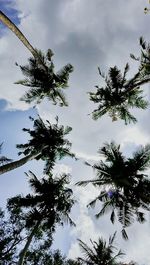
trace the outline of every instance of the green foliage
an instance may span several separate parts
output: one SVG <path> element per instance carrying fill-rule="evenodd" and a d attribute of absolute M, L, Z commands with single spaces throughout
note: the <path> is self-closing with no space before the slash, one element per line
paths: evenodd
<path fill-rule="evenodd" d="M 116 247 L 113 245 L 116 234 L 116 233 L 111 237 L 110 236 L 109 241 L 107 245 L 106 241 L 101 238 L 98 239 L 98 242 L 92 241 L 91 239 L 92 247 L 93 248 L 88 247 L 88 245 L 83 242 L 84 241 L 79 240 L 79 244 L 84 255 L 84 258 L 79 258 L 79 262 L 80 261 L 83 263 L 81 264 L 90 265 L 116 265 L 118 264 L 116 260 L 118 258 L 125 254 L 120 251 L 122 250 L 119 250 L 117 254 L 114 254 Z"/>
<path fill-rule="evenodd" d="M 30 139 L 27 144 L 18 144 L 17 147 L 21 150 L 18 155 L 23 154 L 26 156 L 29 155 L 40 154 L 35 158 L 38 159 L 36 160 L 41 159 L 46 162 L 45 169 L 45 173 L 48 173 L 52 167 L 53 167 L 56 160 L 57 159 L 61 159 L 66 156 L 74 157 L 74 154 L 70 152 L 71 144 L 65 137 L 72 129 L 71 127 L 67 127 L 61 126 L 58 125 L 58 119 L 56 119 L 56 124 L 50 124 L 50 122 L 44 123 L 40 117 L 37 117 L 39 118 L 34 120 L 34 119 L 30 117 L 30 119 L 34 122 L 33 129 L 33 130 L 24 128 L 23 131 L 28 132 L 31 138 Z"/>
<path fill-rule="evenodd" d="M 33 100 L 36 104 L 40 103 L 43 98 L 46 97 L 54 103 L 52 104 L 56 104 L 59 103 L 61 107 L 62 106 L 67 106 L 68 104 L 66 101 L 64 94 L 62 90 L 68 87 L 68 82 L 70 73 L 73 71 L 73 66 L 70 64 L 68 64 L 61 69 L 61 70 L 56 73 L 54 71 L 54 64 L 52 60 L 53 52 L 49 49 L 45 56 L 40 50 L 36 50 L 36 54 L 38 54 L 38 56 L 29 58 L 29 64 L 24 66 L 20 66 L 21 70 L 23 74 L 26 78 L 24 80 L 20 80 L 15 84 L 20 84 L 26 86 L 30 88 L 26 94 L 20 99 L 30 104 Z"/>
<path fill-rule="evenodd" d="M 33 194 L 30 193 L 25 196 L 19 195 L 12 198 L 8 200 L 9 209 L 13 210 L 18 208 L 22 209 L 28 209 L 24 211 L 26 218 L 26 228 L 32 228 L 39 219 L 40 223 L 41 230 L 46 232 L 49 228 L 51 233 L 53 231 L 56 224 L 57 223 L 63 224 L 63 221 L 69 221 L 71 225 L 75 225 L 69 216 L 69 214 L 74 203 L 72 196 L 72 189 L 65 187 L 69 183 L 68 179 L 69 175 L 64 174 L 57 178 L 53 179 L 51 172 L 46 178 L 46 176 L 40 180 L 30 171 L 27 175 L 29 178 L 29 183 L 33 191 Z"/>
<path fill-rule="evenodd" d="M 57 176 L 54 180 L 51 173 L 39 180 L 31 171 L 27 175 L 29 178 L 29 182 L 32 189 L 34 193 L 30 193 L 25 196 L 19 195 L 12 198 L 8 200 L 8 207 L 9 211 L 13 213 L 17 210 L 22 212 L 25 218 L 25 222 L 24 226 L 28 233 L 26 243 L 23 249 L 19 255 L 19 264 L 21 264 L 25 257 L 27 253 L 29 247 L 33 239 L 38 241 L 44 239 L 49 239 L 48 244 L 51 244 L 52 239 L 52 235 L 55 231 L 55 228 L 57 224 L 63 225 L 64 222 L 68 222 L 72 225 L 75 225 L 69 215 L 74 202 L 72 195 L 72 190 L 66 187 L 69 183 L 68 175 L 64 174 L 57 178 Z"/>
<path fill-rule="evenodd" d="M 16 209 L 13 213 L 9 213 L 9 212 L 5 215 L 3 211 L 0 208 L 0 264 L 3 265 L 11 265 L 13 264 L 12 261 L 16 260 L 17 256 L 17 249 L 18 245 L 20 245 L 23 240 L 22 232 L 24 228 L 24 219 L 23 215 L 20 215 L 20 211 L 19 213 Z"/>
<path fill-rule="evenodd" d="M 94 200 L 89 203 L 89 206 L 94 207 L 97 201 L 100 201 L 102 204 L 102 208 L 96 215 L 97 219 L 111 210 L 110 219 L 113 224 L 117 216 L 119 222 L 122 224 L 122 234 L 125 239 L 129 238 L 126 233 L 125 228 L 129 226 L 133 223 L 135 219 L 142 224 L 145 220 L 145 215 L 141 208 L 147 211 L 150 211 L 150 181 L 143 171 L 148 169 L 150 165 L 150 145 L 146 145 L 145 147 L 141 147 L 134 153 L 132 158 L 125 158 L 120 151 L 120 147 L 113 142 L 109 143 L 111 144 L 106 143 L 99 151 L 100 155 L 101 155 L 105 158 L 105 162 L 101 161 L 93 166 L 96 172 L 96 178 L 92 180 L 82 181 L 78 182 L 77 185 L 88 185 L 86 184 L 91 183 L 100 189 L 100 193 Z"/>
<path fill-rule="evenodd" d="M 90 100 L 95 103 L 99 104 L 97 109 L 92 112 L 92 117 L 96 120 L 107 113 L 112 119 L 112 121 L 116 121 L 118 118 L 124 120 L 126 125 L 131 122 L 135 123 L 137 120 L 129 111 L 130 108 L 138 108 L 145 109 L 148 107 L 148 103 L 143 97 L 142 92 L 143 92 L 140 88 L 140 82 L 139 75 L 141 79 L 139 72 L 130 80 L 125 79 L 128 71 L 129 71 L 129 66 L 130 65 L 126 64 L 123 75 L 117 66 L 109 68 L 108 76 L 103 75 L 99 67 L 99 73 L 106 83 L 105 87 L 96 86 L 97 90 L 96 93 L 92 92 L 89 92 Z"/>

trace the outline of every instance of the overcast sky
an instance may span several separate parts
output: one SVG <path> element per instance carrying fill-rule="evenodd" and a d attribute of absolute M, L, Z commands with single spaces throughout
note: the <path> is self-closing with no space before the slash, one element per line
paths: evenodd
<path fill-rule="evenodd" d="M 128 156 L 132 154 L 140 144 L 150 143 L 150 137 L 149 108 L 145 111 L 133 111 L 139 123 L 126 126 L 122 121 L 112 122 L 107 115 L 97 121 L 93 121 L 89 114 L 96 107 L 89 101 L 87 92 L 95 90 L 95 85 L 103 85 L 102 81 L 99 76 L 97 68 L 99 65 L 104 72 L 108 70 L 110 66 L 116 65 L 122 69 L 128 61 L 130 65 L 129 77 L 137 70 L 138 64 L 130 59 L 130 52 L 138 56 L 140 52 L 139 43 L 139 37 L 142 36 L 150 42 L 149 30 L 150 20 L 150 14 L 145 15 L 143 11 L 145 6 L 149 5 L 146 0 L 64 0 L 11 0 L 0 0 L 0 8 L 15 22 L 31 43 L 35 47 L 45 51 L 50 47 L 54 52 L 54 62 L 57 71 L 66 64 L 71 63 L 74 67 L 74 72 L 70 75 L 69 87 L 66 91 L 66 95 L 69 102 L 69 108 L 60 108 L 45 100 L 39 105 L 36 110 L 19 100 L 26 88 L 12 84 L 23 76 L 14 63 L 25 64 L 30 54 L 14 35 L 6 28 L 0 25 L 0 115 L 1 129 L 0 142 L 4 142 L 3 147 L 3 154 L 15 159 L 17 155 L 15 144 L 25 142 L 28 136 L 20 129 L 32 126 L 27 116 L 36 116 L 36 111 L 45 119 L 52 121 L 58 114 L 60 123 L 71 126 L 73 130 L 68 137 L 72 144 L 72 149 L 81 160 L 77 161 L 66 159 L 58 163 L 56 171 L 63 170 L 72 174 L 72 184 L 79 180 L 92 178 L 94 174 L 91 169 L 83 164 L 84 160 L 94 163 L 99 160 L 97 152 L 104 142 L 114 140 L 121 145 L 122 151 Z M 95 211 L 87 209 L 86 205 L 99 192 L 89 185 L 85 188 L 74 187 L 74 194 L 78 201 L 78 205 L 74 207 L 73 217 L 77 225 L 75 229 L 65 228 L 59 228 L 54 245 L 55 248 L 61 248 L 62 252 L 73 258 L 79 255 L 80 251 L 77 242 L 77 238 L 89 243 L 90 238 L 95 241 L 100 235 L 107 239 L 117 229 L 117 246 L 127 254 L 125 260 L 133 260 L 146 265 L 150 264 L 150 257 L 149 253 L 150 245 L 150 215 L 144 225 L 135 224 L 128 229 L 129 241 L 125 242 L 120 235 L 120 228 L 118 224 L 115 226 L 110 223 L 108 215 L 96 221 L 94 215 Z M 0 177 L 0 193 L 1 207 L 8 197 L 20 193 L 27 192 L 28 188 L 25 171 L 31 170 L 39 176 L 42 171 L 42 164 L 35 162 Z M 144 95 L 150 99 L 149 85 L 144 87 Z"/>

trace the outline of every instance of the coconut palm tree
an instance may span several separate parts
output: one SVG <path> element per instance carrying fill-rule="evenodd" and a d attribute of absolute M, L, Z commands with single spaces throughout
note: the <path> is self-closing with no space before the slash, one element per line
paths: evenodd
<path fill-rule="evenodd" d="M 64 95 L 62 89 L 65 89 L 68 85 L 69 74 L 73 71 L 73 66 L 70 64 L 68 64 L 55 74 L 54 71 L 54 65 L 52 59 L 53 53 L 49 48 L 45 56 L 41 51 L 34 48 L 33 47 L 22 33 L 14 23 L 0 10 L 0 18 L 1 22 L 5 24 L 19 39 L 32 54 L 33 57 L 29 59 L 29 65 L 24 66 L 20 66 L 22 72 L 26 78 L 15 83 L 20 84 L 31 88 L 26 93 L 21 99 L 28 103 L 35 101 L 36 104 L 40 103 L 43 98 L 46 97 L 50 100 L 55 104 L 58 102 L 60 103 L 60 106 L 68 106 Z"/>
<path fill-rule="evenodd" d="M 117 258 L 120 257 L 125 254 L 120 251 L 122 250 L 119 250 L 117 254 L 114 254 L 116 247 L 113 245 L 116 233 L 111 237 L 109 237 L 109 241 L 107 245 L 106 241 L 102 239 L 104 238 L 99 238 L 97 242 L 91 240 L 92 246 L 92 248 L 91 248 L 86 244 L 83 241 L 79 240 L 79 244 L 84 255 L 84 258 L 79 258 L 79 262 L 80 260 L 82 264 L 89 265 L 118 265 Z"/>
<path fill-rule="evenodd" d="M 19 255 L 19 260 L 18 265 L 24 265 L 24 259 L 32 241 L 34 238 L 39 240 L 41 238 L 45 238 L 46 234 L 49 238 L 55 230 L 56 224 L 60 224 L 63 225 L 64 221 L 68 221 L 71 225 L 75 225 L 69 215 L 72 207 L 74 203 L 74 200 L 72 196 L 72 190 L 65 186 L 69 184 L 68 175 L 62 174 L 58 179 L 56 176 L 55 180 L 50 172 L 46 178 L 46 176 L 39 180 L 35 175 L 35 174 L 30 171 L 26 176 L 30 177 L 29 182 L 30 185 L 33 190 L 33 193 L 28 194 L 25 196 L 19 195 L 12 198 L 8 200 L 8 205 L 9 211 L 13 211 L 19 208 L 19 209 L 24 210 L 26 217 L 26 222 L 25 226 L 29 231 L 26 241 L 25 245 Z"/>
<path fill-rule="evenodd" d="M 101 161 L 93 166 L 96 171 L 97 177 L 92 180 L 81 181 L 76 184 L 79 185 L 88 185 L 86 184 L 91 183 L 100 189 L 100 193 L 94 200 L 90 202 L 89 206 L 94 207 L 96 202 L 102 202 L 102 207 L 100 211 L 96 214 L 97 219 L 104 214 L 109 210 L 111 210 L 110 219 L 113 224 L 116 218 L 117 217 L 122 226 L 122 234 L 125 239 L 129 238 L 128 237 L 125 228 L 131 225 L 135 219 L 141 223 L 145 221 L 145 216 L 142 208 L 148 212 L 150 209 L 150 181 L 147 176 L 143 172 L 150 167 L 150 144 L 140 148 L 134 153 L 132 158 L 125 158 L 120 150 L 120 146 L 115 144 L 114 142 L 109 143 L 111 144 L 106 143 L 99 151 L 100 155 L 101 155 L 105 158 L 105 162 Z"/>
<path fill-rule="evenodd" d="M 92 113 L 92 117 L 96 120 L 107 113 L 111 117 L 113 121 L 116 121 L 118 118 L 124 120 L 126 125 L 131 122 L 135 123 L 138 120 L 130 113 L 129 109 L 136 108 L 146 109 L 148 106 L 148 102 L 144 98 L 142 94 L 142 90 L 140 86 L 149 82 L 150 80 L 150 76 L 146 78 L 142 78 L 140 71 L 136 74 L 135 74 L 133 78 L 127 81 L 126 75 L 129 70 L 129 66 L 130 65 L 126 64 L 123 74 L 121 72 L 116 66 L 109 69 L 108 76 L 105 76 L 98 67 L 100 76 L 104 79 L 106 85 L 103 87 L 96 86 L 97 90 L 96 93 L 92 92 L 89 92 L 90 100 L 98 104 L 98 108 L 95 109 Z"/>
<path fill-rule="evenodd" d="M 18 155 L 22 154 L 25 156 L 19 160 L 8 163 L 5 165 L 0 166 L 0 174 L 2 174 L 9 171 L 17 168 L 34 159 L 38 160 L 41 159 L 46 162 L 45 168 L 45 172 L 49 172 L 49 171 L 54 165 L 56 158 L 61 159 L 65 156 L 69 156 L 74 157 L 74 156 L 75 155 L 70 152 L 71 143 L 64 137 L 71 131 L 71 127 L 67 127 L 61 126 L 58 125 L 58 118 L 56 118 L 56 124 L 51 125 L 49 121 L 45 124 L 40 117 L 34 120 L 34 119 L 30 117 L 30 119 L 34 122 L 34 126 L 33 130 L 24 128 L 23 131 L 24 131 L 28 132 L 30 136 L 30 140 L 25 144 L 18 144 L 17 147 L 21 150 Z"/>
<path fill-rule="evenodd" d="M 33 100 L 36 104 L 40 103 L 42 99 L 46 97 L 54 103 L 52 104 L 57 104 L 57 101 L 58 102 L 60 106 L 68 106 L 63 90 L 64 89 L 68 87 L 69 74 L 73 71 L 73 66 L 70 64 L 68 64 L 61 69 L 61 70 L 56 73 L 54 71 L 54 64 L 52 60 L 53 53 L 49 48 L 45 56 L 41 51 L 37 51 L 39 57 L 42 64 L 39 64 L 39 60 L 35 57 L 33 57 L 29 58 L 29 64 L 24 66 L 20 66 L 21 70 L 25 77 L 25 79 L 24 80 L 20 80 L 15 84 L 20 84 L 25 86 L 30 87 L 30 88 L 21 99 L 22 100 L 30 104 Z M 45 66 L 43 69 L 43 65 Z"/>

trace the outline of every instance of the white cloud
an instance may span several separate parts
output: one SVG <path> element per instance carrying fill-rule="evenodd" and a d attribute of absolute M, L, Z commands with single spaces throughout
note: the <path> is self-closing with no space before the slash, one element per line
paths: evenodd
<path fill-rule="evenodd" d="M 76 187 L 75 191 L 74 189 L 75 194 L 78 199 L 79 211 L 78 216 L 76 219 L 76 228 L 71 231 L 71 235 L 85 242 L 89 242 L 89 241 L 92 236 L 92 240 L 97 240 L 99 235 L 98 231 L 91 217 L 89 216 L 88 209 L 86 206 L 94 197 L 98 195 L 99 192 L 94 188 L 92 187 L 84 188 Z M 81 252 L 78 243 L 76 241 L 72 243 L 68 253 L 68 257 L 71 258 L 75 258 L 81 255 Z"/>
<path fill-rule="evenodd" d="M 59 175 L 63 173 L 67 174 L 71 174 L 72 170 L 73 169 L 69 166 L 61 163 L 62 164 L 55 164 L 55 166 L 53 170 L 54 175 L 57 174 Z"/>
<path fill-rule="evenodd" d="M 144 145 L 149 143 L 150 141 L 150 137 L 146 132 L 142 132 L 138 127 L 139 126 L 134 125 L 134 128 L 133 126 L 128 128 L 121 132 L 120 133 L 121 144 L 123 148 L 124 147 L 128 144 L 130 143 L 134 144 L 133 143 L 137 145 Z"/>

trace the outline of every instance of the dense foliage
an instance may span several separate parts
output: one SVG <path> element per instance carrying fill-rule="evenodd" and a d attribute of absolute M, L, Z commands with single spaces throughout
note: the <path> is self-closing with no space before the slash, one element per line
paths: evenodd
<path fill-rule="evenodd" d="M 24 80 L 20 80 L 15 84 L 20 84 L 28 87 L 28 92 L 27 90 L 26 94 L 20 99 L 28 103 L 30 103 L 33 101 L 37 104 L 41 102 L 42 99 L 46 97 L 50 100 L 56 105 L 58 101 L 61 107 L 62 106 L 67 106 L 68 104 L 66 100 L 64 95 L 63 90 L 64 89 L 68 87 L 68 83 L 69 75 L 73 70 L 73 66 L 69 63 L 56 73 L 54 71 L 54 64 L 52 60 L 53 52 L 49 49 L 46 54 L 46 57 L 40 50 L 36 50 L 36 53 L 39 55 L 35 57 L 32 57 L 28 60 L 29 64 L 24 66 L 20 66 L 21 70 L 23 74 L 26 78 Z"/>
<path fill-rule="evenodd" d="M 150 181 L 148 177 L 143 171 L 148 169 L 150 165 L 150 144 L 140 148 L 134 153 L 132 158 L 125 158 L 120 150 L 120 146 L 115 144 L 113 141 L 109 144 L 107 143 L 99 150 L 99 154 L 103 156 L 105 160 L 93 165 L 93 167 L 96 172 L 97 177 L 92 180 L 81 181 L 76 184 L 81 185 L 86 185 L 91 182 L 94 186 L 99 188 L 100 193 L 94 200 L 89 203 L 89 206 L 93 207 L 97 201 L 102 203 L 102 208 L 96 215 L 97 219 L 98 218 L 109 211 L 107 210 L 111 210 L 110 220 L 113 224 L 118 217 L 118 221 L 122 224 L 122 234 L 125 239 L 129 238 L 126 233 L 125 228 L 129 226 L 136 220 L 142 224 L 145 220 L 145 211 L 150 211 Z"/>

